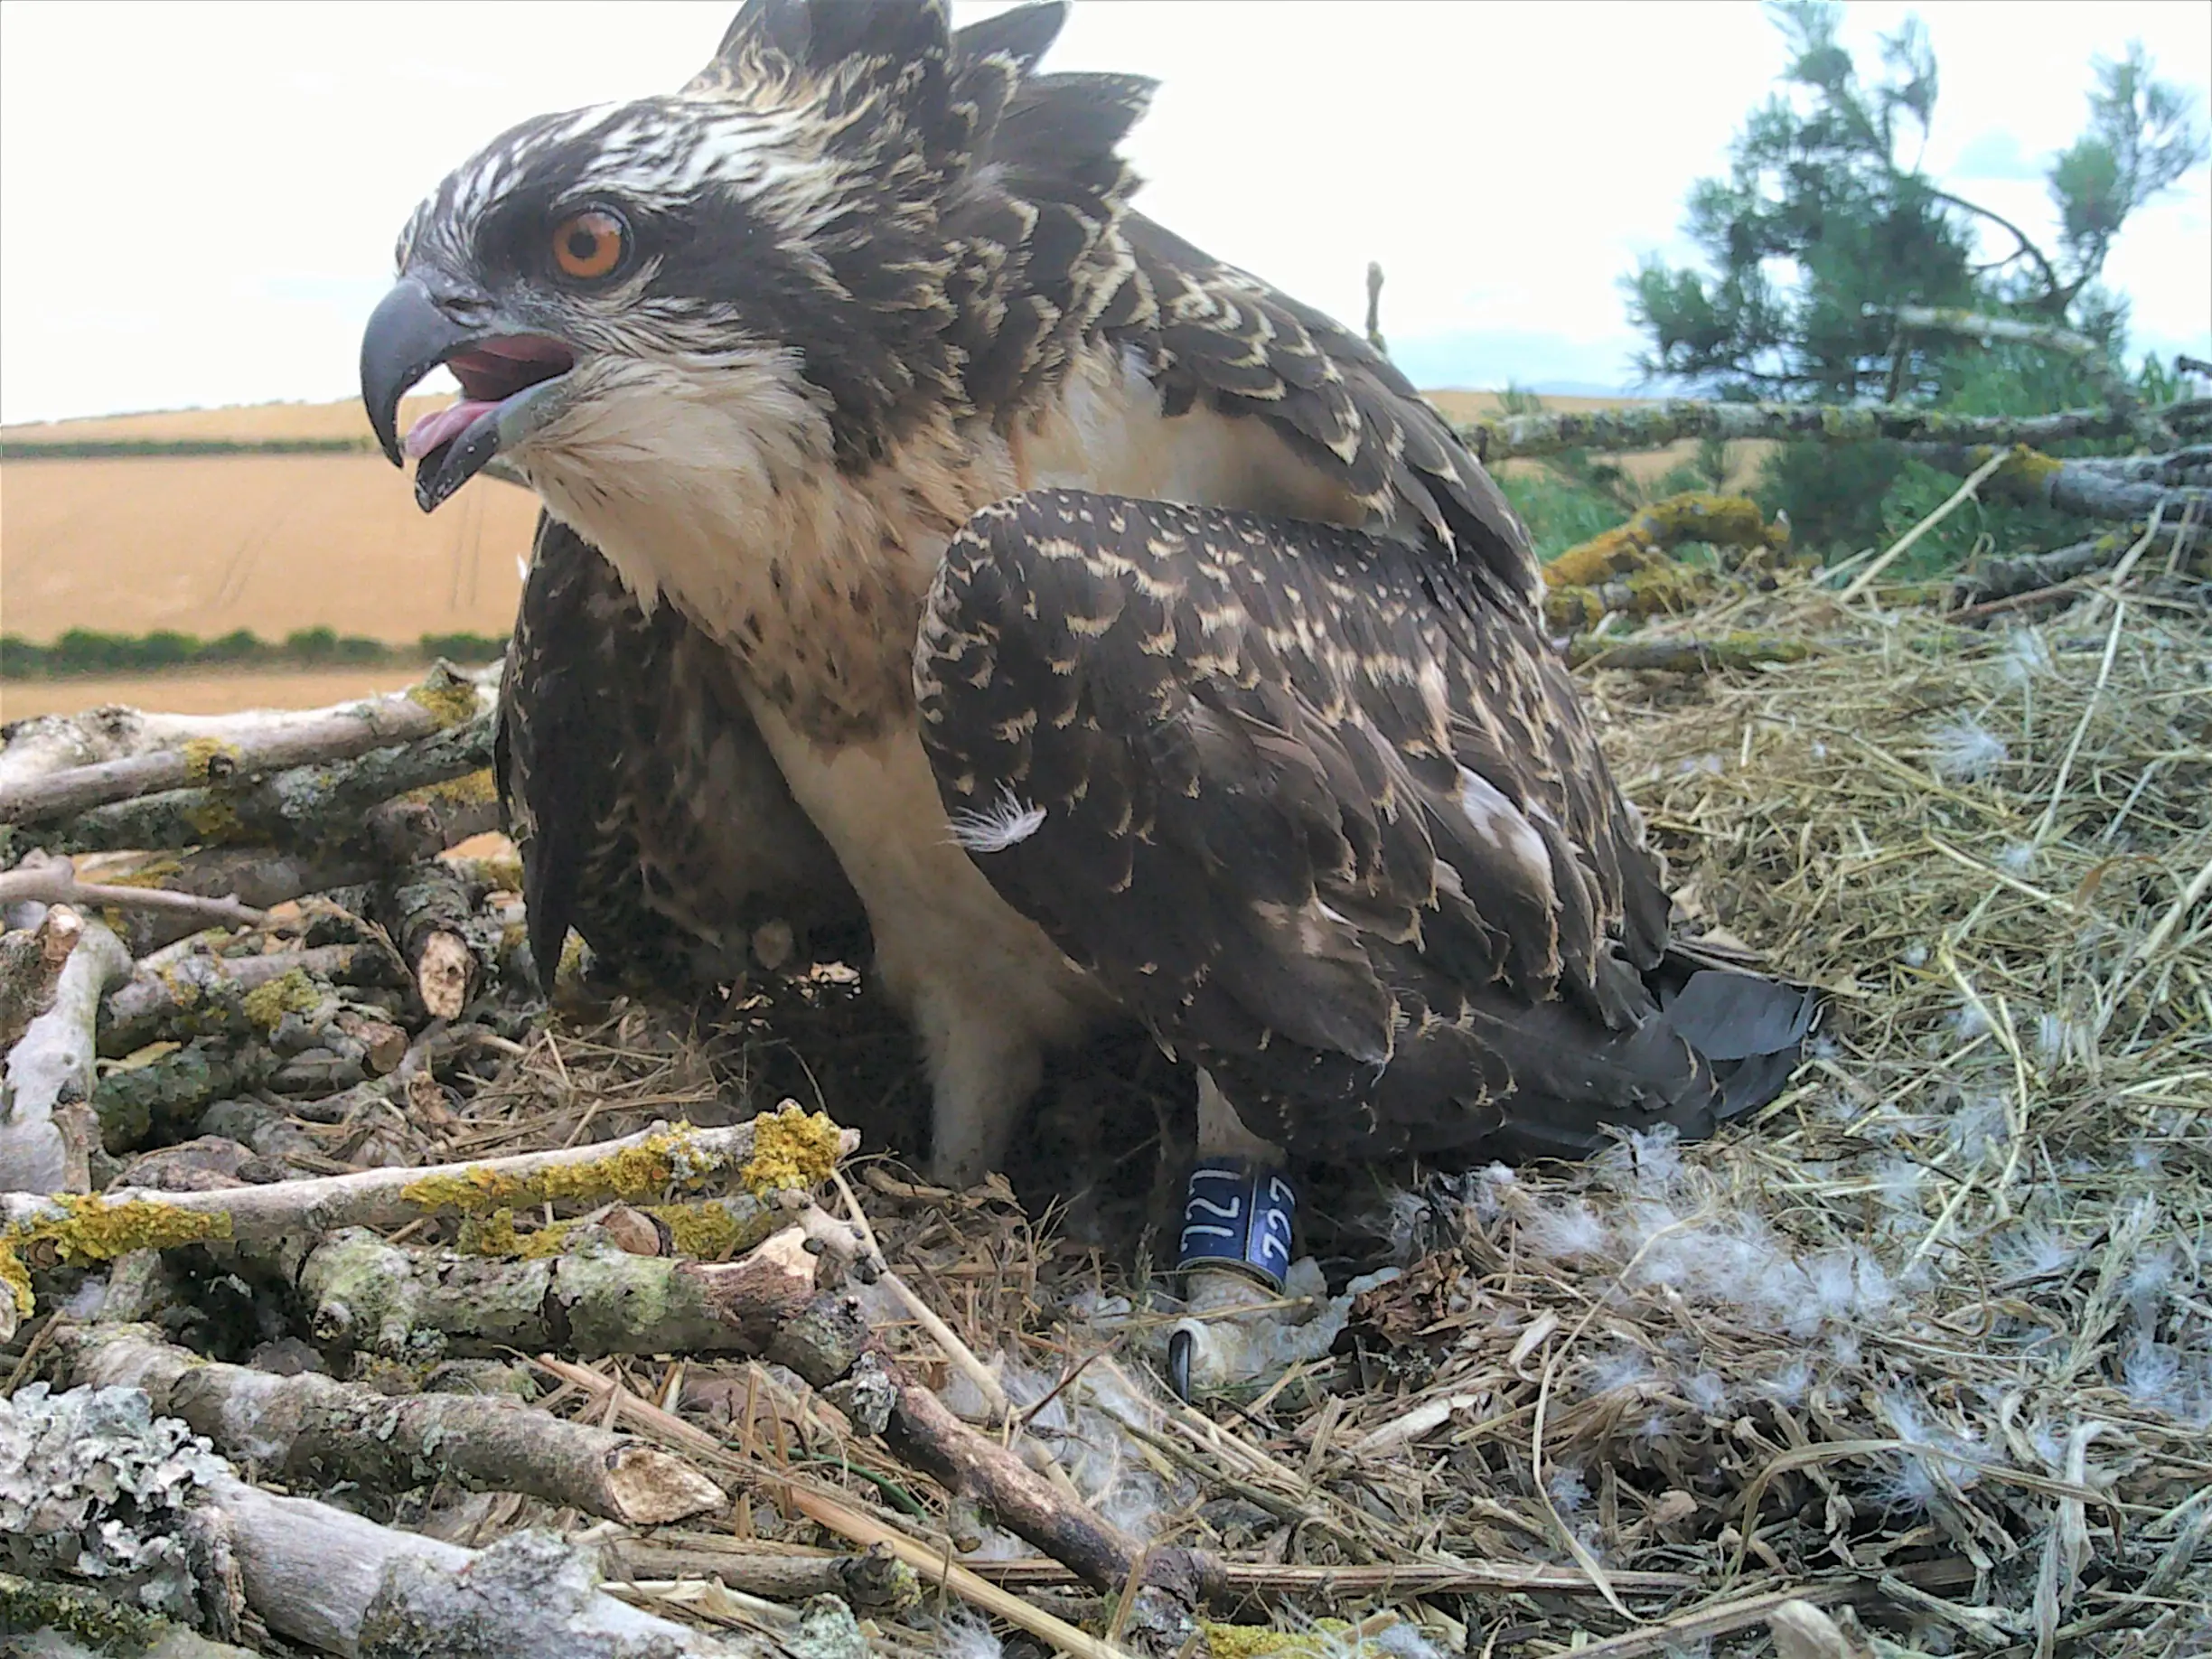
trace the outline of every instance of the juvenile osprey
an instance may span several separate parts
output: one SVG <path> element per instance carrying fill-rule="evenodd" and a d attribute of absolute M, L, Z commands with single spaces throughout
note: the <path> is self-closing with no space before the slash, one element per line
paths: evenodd
<path fill-rule="evenodd" d="M 684 767 L 712 733 L 652 728 L 654 699 L 675 674 L 726 680 L 727 719 L 756 737 L 867 914 L 883 985 L 920 1032 L 933 1083 L 935 1167 L 965 1183 L 999 1160 L 1049 1049 L 1130 1018 L 1219 1083 L 1210 1149 L 1251 1132 L 1303 1155 L 1585 1151 L 1609 1125 L 1701 1131 L 1779 1088 L 1810 1017 L 1805 996 L 1751 975 L 1710 970 L 1670 935 L 1668 898 L 1541 623 L 1528 536 L 1479 464 L 1403 379 L 1353 333 L 1133 212 L 1119 142 L 1151 91 L 1136 77 L 1036 72 L 1063 18 L 1056 4 L 1007 13 L 953 35 L 939 0 L 747 0 L 707 69 L 677 94 L 538 117 L 498 137 L 442 182 L 399 238 L 399 280 L 367 326 L 363 397 L 388 455 L 414 456 L 426 511 L 494 459 L 537 490 L 572 562 L 602 553 L 642 613 L 595 633 L 586 607 L 566 607 L 573 643 L 519 645 L 514 695 L 539 781 L 568 755 L 670 750 L 667 808 L 688 809 Z M 561 788 L 524 787 L 539 850 L 560 839 L 559 815 L 604 813 L 582 764 Z M 585 915 L 629 855 L 602 848 L 538 883 Z M 442 362 L 464 395 L 400 438 L 399 396 Z M 608 642 L 666 626 L 657 655 Z"/>

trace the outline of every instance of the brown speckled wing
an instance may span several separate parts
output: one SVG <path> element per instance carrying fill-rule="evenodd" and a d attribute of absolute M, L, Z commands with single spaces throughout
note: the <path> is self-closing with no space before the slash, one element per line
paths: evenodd
<path fill-rule="evenodd" d="M 1156 351 L 1166 406 L 1172 410 L 1203 398 L 1220 411 L 1267 420 L 1308 461 L 1361 497 L 1372 514 L 1365 527 L 1431 539 L 1473 569 L 1495 597 L 1531 605 L 1540 589 L 1537 565 L 1524 529 L 1479 463 L 1398 370 L 1360 337 L 1251 275 L 1220 262 L 1141 215 L 1130 211 L 1118 226 L 1155 306 L 1152 319 L 1136 319 L 1128 331 Z"/>
<path fill-rule="evenodd" d="M 1036 492 L 988 509 L 953 542 L 932 596 L 916 661 L 923 736 L 950 810 L 1035 827 L 970 852 L 996 889 L 1100 978 L 1171 1048 L 1210 1068 L 1251 1125 L 1308 1157 L 1588 1149 L 1607 1123 L 1708 1129 L 1723 1105 L 1712 1067 L 1666 1015 L 1664 898 L 1563 674 L 1534 626 L 1432 545 L 1296 521 L 1064 492 Z"/>

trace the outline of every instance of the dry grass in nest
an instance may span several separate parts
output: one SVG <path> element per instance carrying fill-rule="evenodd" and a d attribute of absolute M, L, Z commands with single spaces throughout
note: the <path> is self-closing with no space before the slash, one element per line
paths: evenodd
<path fill-rule="evenodd" d="M 1148 1369 L 1160 1295 L 1130 1263 L 1030 1223 L 1005 1195 L 955 1202 L 880 1172 L 861 1188 L 893 1263 L 986 1356 L 1079 1492 L 1145 1535 L 1220 1551 L 1285 1618 L 1392 1606 L 1467 1652 L 1655 1654 L 1711 1639 L 1758 1646 L 1761 1611 L 1784 1591 L 1846 1603 L 1923 1652 L 2182 1654 L 2212 1641 L 2212 629 L 2204 614 L 2136 596 L 2092 602 L 2039 629 L 1963 630 L 1917 612 L 1883 617 L 1802 588 L 1756 600 L 1765 631 L 1821 642 L 1808 661 L 1699 685 L 1601 673 L 1591 689 L 1624 788 L 1645 810 L 1692 909 L 1832 994 L 1828 1026 L 1793 1089 L 1753 1122 L 1701 1147 L 1632 1139 L 1589 1163 L 1437 1179 L 1399 1208 L 1410 1265 L 1355 1310 L 1355 1351 L 1242 1406 L 1197 1414 L 1167 1401 Z M 982 1540 L 978 1569 L 1030 1588 L 1061 1579 L 1022 1547 L 920 1484 L 886 1504 L 880 1465 L 845 1495 L 929 1542 Z M 698 1365 L 633 1379 L 645 1397 L 693 1398 L 718 1373 Z M 801 1421 L 792 1444 L 830 1458 L 834 1433 Z M 1547 1588 L 1509 1592 L 1491 1580 L 1532 1562 Z"/>

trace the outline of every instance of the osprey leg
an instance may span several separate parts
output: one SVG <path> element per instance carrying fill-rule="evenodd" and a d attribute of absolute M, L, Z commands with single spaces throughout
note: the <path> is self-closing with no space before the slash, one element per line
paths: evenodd
<path fill-rule="evenodd" d="M 1180 1399 L 1191 1400 L 1195 1386 L 1213 1387 L 1257 1378 L 1326 1353 L 1342 1326 L 1342 1317 L 1291 1322 L 1286 1316 L 1305 1310 L 1284 1297 L 1292 1276 L 1297 1200 L 1279 1150 L 1246 1129 L 1207 1072 L 1198 1072 L 1197 1158 L 1188 1181 L 1178 1251 L 1178 1270 L 1184 1278 L 1186 1313 L 1168 1335 L 1167 1359 L 1170 1383 Z"/>

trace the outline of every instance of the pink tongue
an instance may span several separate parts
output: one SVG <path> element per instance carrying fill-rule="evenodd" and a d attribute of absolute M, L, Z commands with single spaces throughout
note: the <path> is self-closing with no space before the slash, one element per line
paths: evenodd
<path fill-rule="evenodd" d="M 463 398 L 447 408 L 418 418 L 407 435 L 403 447 L 407 457 L 419 459 L 458 436 L 476 419 L 498 407 L 494 402 Z"/>

